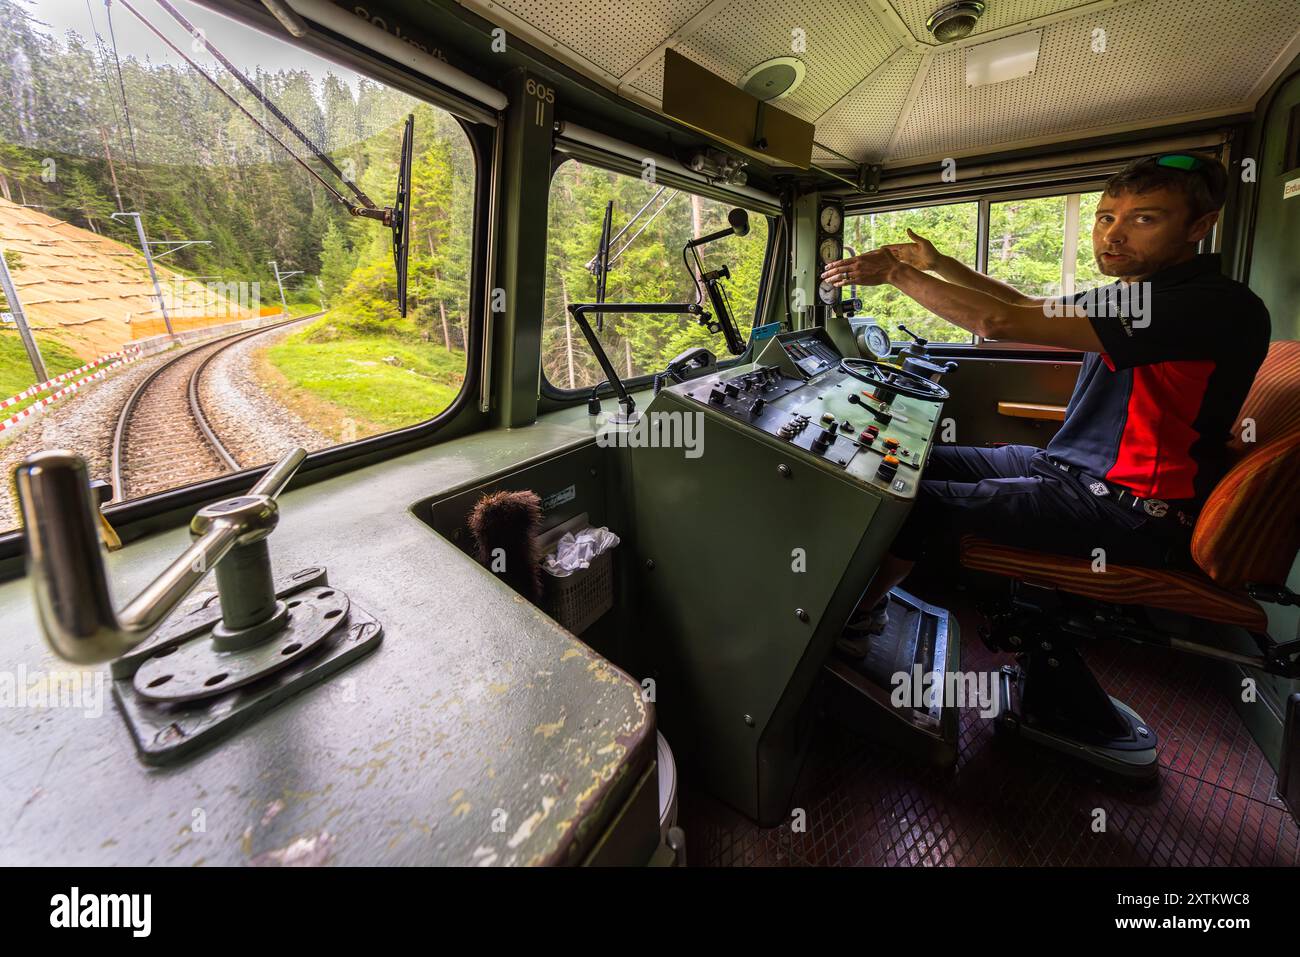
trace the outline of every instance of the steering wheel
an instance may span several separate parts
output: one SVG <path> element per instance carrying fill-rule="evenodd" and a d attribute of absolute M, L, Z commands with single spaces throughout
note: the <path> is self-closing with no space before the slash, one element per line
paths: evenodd
<path fill-rule="evenodd" d="M 937 383 L 920 375 L 899 369 L 871 359 L 859 358 L 843 358 L 840 363 L 841 370 L 861 381 L 882 389 L 886 389 L 898 394 L 928 401 L 944 401 L 950 397 L 949 391 Z"/>

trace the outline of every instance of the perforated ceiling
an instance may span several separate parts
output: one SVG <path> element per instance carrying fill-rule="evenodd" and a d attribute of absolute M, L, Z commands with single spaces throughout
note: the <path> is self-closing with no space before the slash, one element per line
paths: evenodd
<path fill-rule="evenodd" d="M 870 13 L 845 14 L 855 8 L 865 11 L 865 5 L 849 3 L 796 4 L 785 0 L 732 0 L 700 30 L 677 44 L 677 50 L 731 82 L 736 82 L 756 63 L 774 56 L 797 56 L 806 63 L 805 80 L 795 93 L 780 102 L 780 107 L 812 122 L 888 58 L 899 44 Z"/>
<path fill-rule="evenodd" d="M 847 96 L 818 123 L 818 140 L 826 146 L 865 162 L 879 162 L 884 158 L 895 126 L 922 57 L 910 51 L 900 50 L 893 59 L 879 69 L 869 80 Z"/>
<path fill-rule="evenodd" d="M 1250 111 L 1267 86 L 1300 51 L 1300 0 L 986 0 L 987 10 L 974 36 L 938 47 L 923 27 L 927 17 L 947 0 L 619 0 L 460 0 L 463 4 L 627 96 L 654 105 L 662 93 L 662 51 L 668 45 L 733 83 L 763 59 L 795 55 L 807 64 L 803 85 L 779 106 L 817 124 L 816 141 L 858 160 L 898 165 L 995 150 L 1010 144 L 1041 142 L 1145 124 L 1155 126 L 1185 118 Z M 965 49 L 1030 27 L 1044 31 L 1036 71 L 1028 77 L 977 88 L 965 86 Z M 1100 30 L 1104 30 L 1105 51 L 1094 51 Z M 829 154 L 818 150 L 818 162 L 828 162 Z"/>
<path fill-rule="evenodd" d="M 1235 18 L 1228 24 L 1217 6 L 1150 0 L 1045 26 L 1036 71 L 1028 77 L 974 88 L 966 87 L 964 48 L 935 53 L 928 74 L 892 152 L 898 157 L 930 157 L 964 151 L 989 143 L 1007 143 L 1050 134 L 1076 133 L 1096 127 L 1139 122 L 1206 110 L 1229 109 L 1247 102 L 1251 90 L 1284 44 L 1275 26 L 1286 21 L 1294 30 L 1300 6 L 1295 0 L 1254 0 L 1249 4 L 1257 16 Z M 1104 30 L 1104 53 L 1094 51 L 1094 29 Z M 1178 37 L 1176 46 L 1164 38 Z"/>
<path fill-rule="evenodd" d="M 707 0 L 599 0 L 495 0 L 494 6 L 531 25 L 610 74 L 620 77 L 630 70 L 647 54 L 708 4 Z M 484 11 L 491 20 L 491 11 Z"/>

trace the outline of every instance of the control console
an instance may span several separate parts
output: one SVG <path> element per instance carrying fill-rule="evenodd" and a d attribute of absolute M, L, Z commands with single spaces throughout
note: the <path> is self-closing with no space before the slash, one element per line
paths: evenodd
<path fill-rule="evenodd" d="M 672 391 L 845 472 L 859 480 L 902 497 L 913 497 L 942 406 L 940 401 L 901 395 L 888 385 L 863 381 L 841 365 L 841 356 L 822 328 L 777 335 L 754 364 L 724 370 L 672 387 Z"/>
<path fill-rule="evenodd" d="M 912 507 L 946 392 L 936 383 L 875 360 L 842 357 L 823 328 L 779 334 L 767 340 L 755 361 L 663 387 L 644 414 L 679 417 L 696 442 L 629 441 L 625 462 L 632 516 L 626 561 L 640 572 L 634 617 L 638 624 L 636 673 L 657 675 L 656 713 L 665 733 L 699 770 L 699 785 L 767 826 L 787 818 L 789 801 L 811 733 L 815 686 L 842 630 Z M 877 649 L 887 672 L 951 668 L 950 642 L 925 619 L 898 609 L 896 629 Z M 889 684 L 864 671 L 861 699 L 879 725 L 931 740 L 935 714 L 893 708 Z"/>

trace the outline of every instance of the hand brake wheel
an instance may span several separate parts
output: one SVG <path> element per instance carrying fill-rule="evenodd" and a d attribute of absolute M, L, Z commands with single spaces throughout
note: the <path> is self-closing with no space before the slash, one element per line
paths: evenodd
<path fill-rule="evenodd" d="M 946 388 L 918 374 L 896 368 L 874 360 L 859 358 L 843 358 L 839 368 L 855 378 L 883 390 L 914 398 L 931 401 L 945 401 L 951 395 Z"/>

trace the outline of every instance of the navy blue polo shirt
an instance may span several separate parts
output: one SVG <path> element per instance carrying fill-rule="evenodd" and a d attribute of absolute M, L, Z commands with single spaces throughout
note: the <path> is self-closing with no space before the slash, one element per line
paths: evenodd
<path fill-rule="evenodd" d="M 1115 284 L 1074 294 L 1071 301 L 1084 307 L 1105 351 L 1086 354 L 1061 429 L 1047 446 L 1047 455 L 1128 490 L 1137 496 L 1200 505 L 1228 468 L 1227 444 L 1237 416 L 1270 344 L 1271 326 L 1266 306 L 1247 286 L 1221 274 L 1220 255 L 1202 254 L 1149 276 L 1147 283 Z"/>

